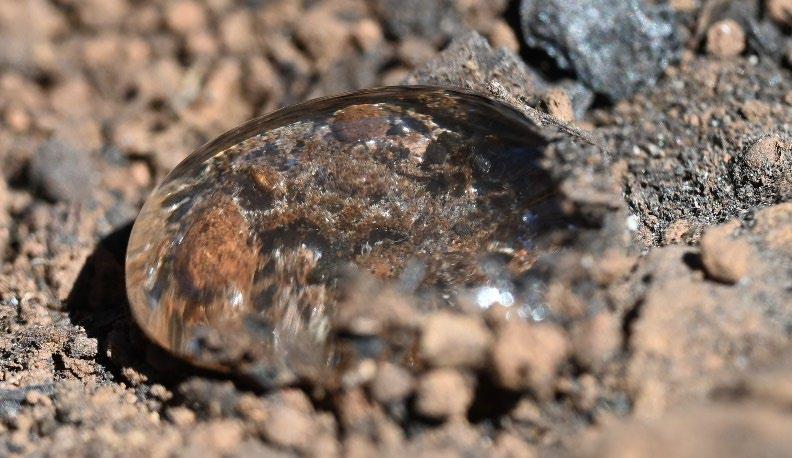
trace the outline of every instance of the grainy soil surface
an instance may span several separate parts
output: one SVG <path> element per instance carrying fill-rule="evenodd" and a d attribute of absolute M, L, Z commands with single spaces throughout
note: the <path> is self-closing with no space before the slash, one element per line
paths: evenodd
<path fill-rule="evenodd" d="M 502 456 L 792 456 L 792 69 L 792 1 L 674 0 L 667 2 L 679 47 L 656 83 L 618 101 L 593 93 L 539 50 L 527 48 L 520 27 L 519 2 L 472 0 L 248 0 L 0 0 L 0 407 L 0 456 Z M 399 83 L 448 85 L 479 91 L 512 104 L 532 120 L 548 143 L 541 162 L 567 225 L 552 235 L 558 246 L 534 265 L 546 315 L 517 320 L 506 307 L 428 312 L 412 306 L 389 285 L 366 277 L 338 311 L 339 337 L 353 353 L 332 384 L 308 379 L 267 391 L 249 379 L 199 370 L 148 342 L 129 314 L 124 283 L 124 257 L 132 221 L 155 184 L 196 147 L 254 116 L 318 96 Z M 394 361 L 386 356 L 407 352 L 413 357 Z"/>

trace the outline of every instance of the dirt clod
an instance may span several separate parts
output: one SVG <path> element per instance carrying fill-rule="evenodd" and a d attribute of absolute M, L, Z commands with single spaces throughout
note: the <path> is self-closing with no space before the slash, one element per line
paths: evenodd
<path fill-rule="evenodd" d="M 569 351 L 567 339 L 559 328 L 550 324 L 528 325 L 524 323 L 514 322 L 508 324 L 500 330 L 493 346 L 492 355 L 492 363 L 497 382 L 506 389 L 521 390 L 532 389 L 538 396 L 547 397 L 552 393 L 554 380 L 559 366 L 565 359 Z"/>
<path fill-rule="evenodd" d="M 451 369 L 436 369 L 423 376 L 419 381 L 416 392 L 416 410 L 422 415 L 432 418 L 442 419 L 461 416 L 466 412 L 472 402 L 473 394 L 473 388 L 468 380 L 458 371 Z"/>
<path fill-rule="evenodd" d="M 707 230 L 701 240 L 701 249 L 702 261 L 708 274 L 718 280 L 730 283 L 736 283 L 748 273 L 751 264 L 752 248 L 746 241 L 730 241 L 730 234 L 733 230 L 731 224 Z"/>
<path fill-rule="evenodd" d="M 707 31 L 707 52 L 712 56 L 724 58 L 728 58 L 740 55 L 745 50 L 746 42 L 745 33 L 740 25 L 736 21 L 729 19 L 713 23 Z"/>
<path fill-rule="evenodd" d="M 480 367 L 485 363 L 491 339 L 490 333 L 481 321 L 475 317 L 458 315 L 448 312 L 438 312 L 428 317 L 424 325 L 420 344 L 421 354 L 426 361 L 435 366 L 465 367 L 476 368 Z"/>

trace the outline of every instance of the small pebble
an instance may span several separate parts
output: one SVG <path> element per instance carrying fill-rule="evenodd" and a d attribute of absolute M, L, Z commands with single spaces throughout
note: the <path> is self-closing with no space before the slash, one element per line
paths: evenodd
<path fill-rule="evenodd" d="M 473 390 L 471 385 L 460 372 L 452 369 L 436 369 L 422 377 L 417 390 L 415 407 L 418 413 L 427 417 L 440 419 L 462 415 L 468 410 L 473 398 Z"/>
<path fill-rule="evenodd" d="M 380 365 L 374 378 L 371 383 L 370 388 L 372 397 L 377 401 L 383 404 L 398 402 L 404 400 L 412 391 L 414 383 L 413 378 L 409 372 L 397 365 L 385 362 Z"/>
<path fill-rule="evenodd" d="M 423 329 L 420 346 L 421 356 L 431 364 L 435 366 L 443 366 L 480 367 L 485 361 L 489 345 L 492 338 L 489 331 L 481 320 L 474 316 L 464 315 L 444 311 L 433 314 L 427 319 Z"/>
<path fill-rule="evenodd" d="M 31 126 L 32 122 L 31 118 L 27 111 L 21 108 L 12 106 L 7 109 L 4 114 L 4 123 L 16 133 L 23 133 L 28 131 Z"/>
<path fill-rule="evenodd" d="M 166 14 L 166 20 L 169 27 L 174 31 L 185 34 L 192 31 L 200 30 L 206 26 L 206 12 L 201 4 L 192 0 L 179 0 L 172 3 L 167 7 Z"/>
<path fill-rule="evenodd" d="M 47 197 L 56 201 L 81 202 L 89 201 L 92 197 L 98 174 L 95 161 L 90 158 L 87 151 L 76 149 L 58 140 L 53 139 L 43 144 L 36 152 L 30 162 L 29 174 L 32 184 Z"/>
<path fill-rule="evenodd" d="M 545 102 L 548 113 L 553 116 L 564 122 L 570 123 L 575 120 L 575 115 L 572 103 L 568 95 L 565 90 L 559 88 L 555 88 L 548 91 L 545 96 Z"/>
<path fill-rule="evenodd" d="M 699 0 L 669 0 L 669 4 L 673 10 L 682 13 L 687 13 L 695 11 L 700 5 Z"/>
<path fill-rule="evenodd" d="M 782 151 L 782 143 L 781 139 L 774 135 L 770 135 L 760 139 L 749 148 L 744 157 L 745 162 L 751 169 L 760 170 L 769 165 L 775 164 L 781 159 Z"/>
<path fill-rule="evenodd" d="M 584 366 L 594 370 L 599 370 L 611 358 L 616 354 L 622 343 L 621 320 L 610 312 L 601 312 L 577 324 L 572 332 L 572 342 L 576 359 Z"/>
<path fill-rule="evenodd" d="M 537 456 L 536 450 L 524 440 L 520 439 L 517 435 L 511 433 L 501 432 L 495 440 L 492 456 L 496 458 L 533 458 Z"/>
<path fill-rule="evenodd" d="M 263 424 L 263 431 L 266 438 L 273 443 L 279 446 L 286 448 L 304 449 L 309 446 L 315 432 L 316 426 L 310 416 L 305 413 L 291 407 L 285 406 L 278 406 L 279 408 L 271 409 L 270 414 Z"/>
<path fill-rule="evenodd" d="M 730 234 L 734 229 L 734 225 L 728 224 L 709 229 L 704 234 L 700 242 L 702 261 L 709 276 L 719 281 L 732 284 L 746 276 L 750 268 L 753 248 L 745 239 L 731 239 Z"/>
<path fill-rule="evenodd" d="M 731 19 L 726 19 L 712 24 L 708 30 L 707 35 L 706 49 L 709 54 L 716 57 L 726 58 L 738 56 L 745 50 L 746 42 L 745 34 L 741 26 L 735 21 Z"/>
<path fill-rule="evenodd" d="M 777 23 L 785 27 L 792 27 L 792 0 L 767 0 L 766 9 L 768 16 Z"/>
<path fill-rule="evenodd" d="M 514 53 L 518 53 L 520 48 L 519 40 L 513 28 L 506 22 L 502 20 L 494 22 L 488 33 L 489 40 L 492 46 L 496 48 L 503 47 Z"/>
<path fill-rule="evenodd" d="M 496 380 L 502 387 L 516 391 L 530 389 L 540 396 L 545 397 L 549 396 L 552 392 L 557 369 L 566 358 L 569 352 L 569 343 L 562 330 L 554 324 L 531 325 L 523 322 L 514 321 L 509 323 L 501 329 L 494 345 L 492 355 L 492 362 Z"/>

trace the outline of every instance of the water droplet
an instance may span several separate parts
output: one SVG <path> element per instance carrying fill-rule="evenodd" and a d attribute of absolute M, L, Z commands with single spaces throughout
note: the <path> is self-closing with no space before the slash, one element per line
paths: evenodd
<path fill-rule="evenodd" d="M 275 381 L 280 370 L 309 360 L 324 364 L 332 360 L 332 316 L 349 265 L 401 286 L 401 292 L 440 296 L 449 304 L 471 290 L 479 306 L 522 304 L 524 292 L 514 289 L 531 265 L 534 229 L 543 216 L 537 206 L 549 194 L 550 181 L 537 165 L 544 142 L 534 126 L 513 108 L 478 95 L 427 87 L 394 87 L 316 100 L 258 118 L 216 139 L 194 153 L 173 170 L 147 200 L 132 230 L 127 257 L 127 289 L 133 315 L 149 337 L 165 348 L 199 365 L 268 374 Z M 533 307 L 530 319 L 543 319 L 547 312 Z"/>

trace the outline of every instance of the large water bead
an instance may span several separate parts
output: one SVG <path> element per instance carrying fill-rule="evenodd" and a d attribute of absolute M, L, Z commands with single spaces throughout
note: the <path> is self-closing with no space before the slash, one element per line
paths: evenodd
<path fill-rule="evenodd" d="M 164 348 L 199 365 L 222 369 L 266 373 L 273 381 L 286 380 L 296 366 L 333 365 L 332 317 L 350 270 L 357 269 L 391 284 L 398 290 L 436 305 L 458 307 L 463 300 L 484 307 L 497 303 L 531 313 L 535 284 L 525 281 L 539 249 L 535 233 L 551 186 L 537 165 L 544 143 L 535 126 L 513 108 L 478 95 L 429 87 L 390 87 L 311 101 L 251 121 L 199 149 L 177 166 L 147 200 L 134 226 L 127 255 L 127 288 L 133 315 L 147 335 Z"/>

